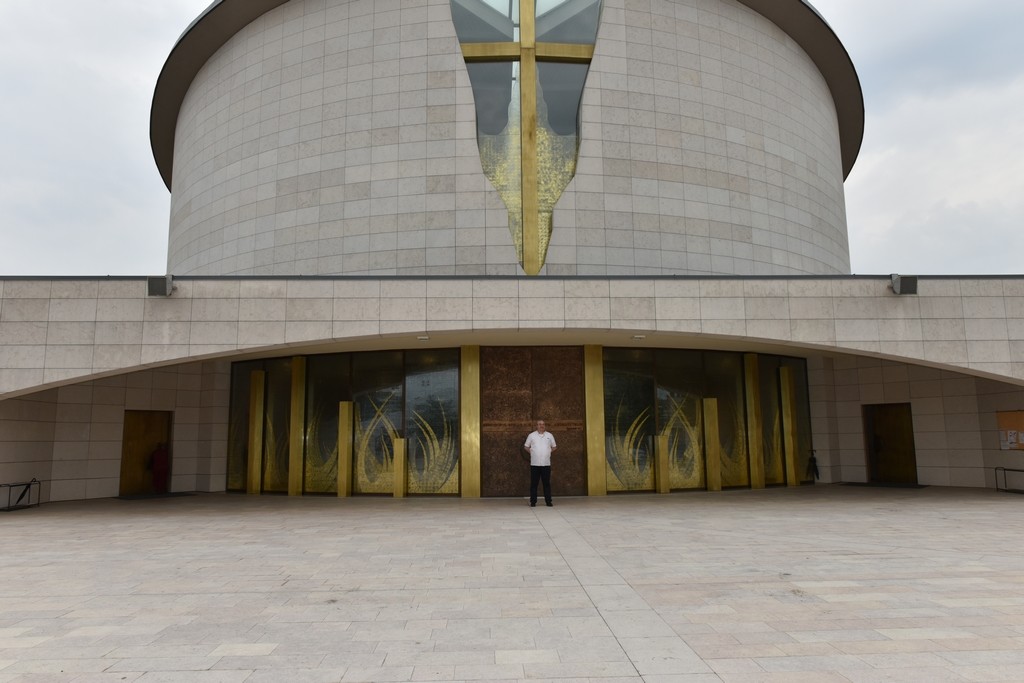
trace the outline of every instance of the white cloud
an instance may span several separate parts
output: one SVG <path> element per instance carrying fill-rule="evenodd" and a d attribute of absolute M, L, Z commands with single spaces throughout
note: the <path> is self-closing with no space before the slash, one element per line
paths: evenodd
<path fill-rule="evenodd" d="M 148 140 L 149 105 L 158 73 L 177 36 L 206 5 L 206 0 L 163 0 L 157 4 L 115 0 L 99 4 L 60 0 L 44 4 L 30 0 L 5 0 L 0 6 L 0 84 L 5 102 L 0 115 L 0 227 L 5 245 L 0 251 L 0 273 L 7 275 L 84 275 L 160 273 L 165 270 L 169 197 L 152 161 Z"/>
<path fill-rule="evenodd" d="M 1024 24 L 1024 5 L 988 0 L 966 3 L 950 0 L 864 1 L 817 0 L 814 4 L 822 11 L 850 52 L 861 79 L 866 101 L 866 132 L 861 154 L 846 186 L 852 267 L 858 273 L 914 272 L 924 274 L 1007 274 L 1024 272 L 1024 116 L 1024 50 L 1018 37 Z"/>

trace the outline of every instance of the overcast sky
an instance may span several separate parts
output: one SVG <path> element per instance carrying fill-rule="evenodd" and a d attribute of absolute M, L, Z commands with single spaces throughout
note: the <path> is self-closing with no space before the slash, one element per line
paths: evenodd
<path fill-rule="evenodd" d="M 1024 274 L 1024 18 L 1024 1 L 1000 0 L 812 0 L 849 51 L 861 79 L 866 101 L 866 134 L 858 162 L 846 184 L 852 271 L 861 274 Z M 152 91 L 163 62 L 180 33 L 209 4 L 209 0 L 0 0 L 0 275 L 145 275 L 165 272 L 169 199 L 150 154 L 148 127 Z"/>

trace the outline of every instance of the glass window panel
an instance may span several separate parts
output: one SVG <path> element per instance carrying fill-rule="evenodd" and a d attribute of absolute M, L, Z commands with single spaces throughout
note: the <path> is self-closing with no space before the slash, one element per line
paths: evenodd
<path fill-rule="evenodd" d="M 547 62 L 537 62 L 537 68 L 539 89 L 538 106 L 538 122 L 558 136 L 571 136 L 572 140 L 571 155 L 574 160 L 576 154 L 576 138 L 579 127 L 580 106 L 583 90 L 590 64 Z"/>
<path fill-rule="evenodd" d="M 249 435 L 249 419 L 251 376 L 252 370 L 262 370 L 263 366 L 262 361 L 249 362 L 232 364 L 232 369 L 227 462 L 226 491 L 245 491 L 247 487 Z"/>
<path fill-rule="evenodd" d="M 451 0 L 452 17 L 458 38 L 463 43 L 504 42 L 518 40 L 519 0 Z"/>
<path fill-rule="evenodd" d="M 808 470 L 809 459 L 813 451 L 810 408 L 810 398 L 806 359 L 783 357 L 780 361 L 780 366 L 791 368 L 793 375 L 793 385 L 796 396 L 796 469 L 798 479 L 804 482 L 812 482 L 814 478 L 813 473 Z"/>
<path fill-rule="evenodd" d="M 764 460 L 765 485 L 785 485 L 784 449 L 782 431 L 782 415 L 780 399 L 779 372 L 779 359 L 774 356 L 759 356 L 759 385 L 762 416 L 762 444 Z"/>
<path fill-rule="evenodd" d="M 703 376 L 701 352 L 692 351 L 660 350 L 656 352 L 657 394 L 657 434 L 669 436 L 669 483 L 671 489 L 702 489 L 706 487 L 704 460 L 702 414 L 701 407 Z"/>
<path fill-rule="evenodd" d="M 653 373 L 653 353 L 645 350 L 605 349 L 604 354 L 604 388 L 607 476 L 607 490 L 612 491 L 654 490 L 654 464 L 653 441 L 655 430 L 654 401 L 655 385 Z"/>
<path fill-rule="evenodd" d="M 516 71 L 514 62 L 484 62 L 466 64 L 471 83 L 476 111 L 478 135 L 498 135 L 507 129 L 510 119 L 510 108 L 513 96 L 513 82 Z"/>
<path fill-rule="evenodd" d="M 407 484 L 409 494 L 456 494 L 459 490 L 458 464 L 459 460 L 459 352 L 456 348 L 407 352 L 406 358 L 405 408 L 407 443 Z"/>
<path fill-rule="evenodd" d="M 266 373 L 263 472 L 262 491 L 273 492 L 287 493 L 288 486 L 291 388 L 291 358 L 264 360 Z"/>
<path fill-rule="evenodd" d="M 332 354 L 312 356 L 307 359 L 307 378 L 306 443 L 304 477 L 304 491 L 311 493 L 337 493 L 338 421 L 339 402 L 351 400 L 351 385 L 350 354 Z"/>
<path fill-rule="evenodd" d="M 722 485 L 726 487 L 744 486 L 749 485 L 749 465 L 747 450 L 743 362 L 741 354 L 720 352 L 705 352 L 705 397 L 716 398 L 718 402 L 718 417 L 723 461 L 721 465 Z"/>
<path fill-rule="evenodd" d="M 537 41 L 559 43 L 595 44 L 601 8 L 601 0 L 537 0 L 536 7 L 537 24 L 536 31 Z"/>
<path fill-rule="evenodd" d="M 353 491 L 359 493 L 393 493 L 394 472 L 393 465 L 393 439 L 400 438 L 403 421 L 403 360 L 401 351 L 352 354 L 352 381 L 354 422 L 353 467 Z"/>

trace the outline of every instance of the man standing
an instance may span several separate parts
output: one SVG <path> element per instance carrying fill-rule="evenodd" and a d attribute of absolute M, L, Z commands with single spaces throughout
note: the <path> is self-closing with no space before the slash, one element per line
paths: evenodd
<path fill-rule="evenodd" d="M 558 447 L 552 434 L 546 431 L 545 422 L 541 420 L 536 423 L 536 430 L 527 437 L 524 447 L 530 454 L 531 467 L 530 506 L 536 507 L 538 488 L 538 481 L 543 482 L 543 487 L 545 502 L 548 507 L 553 506 L 550 487 L 551 455 Z"/>

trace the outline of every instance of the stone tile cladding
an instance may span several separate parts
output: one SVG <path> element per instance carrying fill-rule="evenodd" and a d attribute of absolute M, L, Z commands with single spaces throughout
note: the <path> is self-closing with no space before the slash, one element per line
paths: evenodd
<path fill-rule="evenodd" d="M 181 109 L 176 135 L 168 266 L 174 274 L 510 275 L 518 272 L 503 203 L 482 174 L 476 142 L 472 94 L 446 0 L 293 0 L 252 22 L 227 42 L 197 75 Z M 811 60 L 775 24 L 732 0 L 606 0 L 596 51 L 582 106 L 582 138 L 578 174 L 556 207 L 555 228 L 545 273 L 550 275 L 657 274 L 829 274 L 850 272 L 836 115 L 829 91 Z"/>

